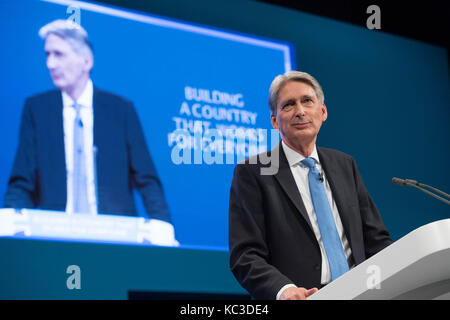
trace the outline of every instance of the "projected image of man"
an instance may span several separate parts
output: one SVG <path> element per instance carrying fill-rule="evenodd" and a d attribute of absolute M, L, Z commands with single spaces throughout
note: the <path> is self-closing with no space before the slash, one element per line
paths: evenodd
<path fill-rule="evenodd" d="M 26 99 L 21 121 L 19 142 L 5 197 L 5 206 L 17 208 L 37 208 L 70 212 L 94 214 L 98 213 L 137 216 L 133 193 L 133 189 L 138 189 L 149 217 L 171 225 L 171 220 L 161 184 L 150 155 L 139 119 L 132 103 L 120 96 L 101 90 L 94 85 L 90 75 L 94 64 L 94 54 L 86 30 L 79 25 L 69 20 L 56 20 L 42 27 L 38 35 L 45 40 L 46 65 L 56 89 L 35 95 Z"/>

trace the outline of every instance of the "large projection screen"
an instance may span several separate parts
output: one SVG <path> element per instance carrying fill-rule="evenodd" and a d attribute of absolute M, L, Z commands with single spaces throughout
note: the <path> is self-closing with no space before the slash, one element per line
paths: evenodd
<path fill-rule="evenodd" d="M 62 1 L 28 1 L 24 2 L 2 1 L 0 13 L 0 27 L 4 43 L 8 43 L 8 49 L 1 52 L 0 97 L 4 105 L 1 110 L 1 135 L 10 137 L 2 142 L 3 155 L 0 165 L 0 193 L 3 197 L 16 149 L 21 110 L 26 97 L 54 88 L 45 64 L 44 41 L 38 37 L 38 29 L 54 19 L 71 19 L 81 24 L 87 31 L 94 48 L 94 66 L 91 76 L 95 87 L 120 95 L 133 102 L 141 122 L 150 152 L 162 183 L 177 238 L 182 247 L 227 251 L 228 245 L 228 200 L 233 170 L 236 163 L 257 152 L 271 148 L 269 110 L 267 105 L 268 87 L 275 76 L 292 69 L 293 53 L 292 46 L 288 43 L 218 29 L 86 2 Z M 139 197 L 135 195 L 139 215 L 145 216 L 145 211 Z M 183 150 L 176 149 L 177 142 L 183 142 Z M 218 146 L 218 137 L 223 139 L 222 148 Z"/>

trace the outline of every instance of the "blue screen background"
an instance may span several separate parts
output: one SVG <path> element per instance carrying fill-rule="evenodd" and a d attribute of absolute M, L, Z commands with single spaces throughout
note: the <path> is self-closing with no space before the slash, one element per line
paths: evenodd
<path fill-rule="evenodd" d="M 91 76 L 95 86 L 120 95 L 132 101 L 139 116 L 155 166 L 162 182 L 176 232 L 176 238 L 183 245 L 221 250 L 227 250 L 228 217 L 228 194 L 235 162 L 231 164 L 174 164 L 171 158 L 172 145 L 168 144 L 168 134 L 177 128 L 173 117 L 179 117 L 189 120 L 208 120 L 212 129 L 217 124 L 232 124 L 269 129 L 267 99 L 265 94 L 273 77 L 286 71 L 284 51 L 182 30 L 160 26 L 81 9 L 81 25 L 87 30 L 94 49 L 95 60 Z M 53 20 L 67 18 L 66 7 L 58 4 L 32 1 L 24 3 L 2 2 L 0 15 L 2 35 L 7 46 L 1 53 L 1 98 L 4 104 L 1 110 L 1 136 L 10 138 L 2 140 L 3 156 L 0 165 L 0 193 L 3 197 L 16 148 L 20 116 L 24 100 L 28 96 L 53 88 L 45 63 L 44 42 L 37 34 L 40 27 Z M 234 121 L 219 121 L 196 118 L 192 115 L 180 115 L 181 103 L 186 102 L 191 106 L 196 102 L 185 99 L 185 86 L 242 95 L 243 107 L 226 106 L 203 102 L 198 102 L 204 106 L 240 109 L 258 113 L 256 124 L 251 126 Z M 146 216 L 139 196 L 135 193 L 139 214 Z M 288 50 L 288 44 L 282 44 Z"/>

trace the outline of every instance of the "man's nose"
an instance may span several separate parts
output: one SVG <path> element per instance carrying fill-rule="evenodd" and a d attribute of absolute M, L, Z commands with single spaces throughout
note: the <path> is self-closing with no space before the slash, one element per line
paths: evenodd
<path fill-rule="evenodd" d="M 298 116 L 303 116 L 301 117 L 305 116 L 305 110 L 301 103 L 296 103 L 295 108 L 295 115 Z"/>
<path fill-rule="evenodd" d="M 50 54 L 47 57 L 46 62 L 47 68 L 50 70 L 54 69 L 56 67 L 56 63 L 57 63 L 55 58 L 54 55 Z"/>

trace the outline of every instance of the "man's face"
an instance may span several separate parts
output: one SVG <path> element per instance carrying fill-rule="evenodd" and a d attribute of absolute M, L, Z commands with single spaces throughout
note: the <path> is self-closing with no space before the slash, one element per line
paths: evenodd
<path fill-rule="evenodd" d="M 289 145 L 294 147 L 300 145 L 315 143 L 317 136 L 322 124 L 327 118 L 327 110 L 325 104 L 320 103 L 314 90 L 310 85 L 303 82 L 295 81 L 287 81 L 279 92 L 277 104 L 277 111 L 276 115 L 271 114 L 271 120 L 273 127 L 279 131 L 283 141 Z"/>
<path fill-rule="evenodd" d="M 69 91 L 76 87 L 81 83 L 84 76 L 89 73 L 92 66 L 92 59 L 87 55 L 81 55 L 76 53 L 68 42 L 62 38 L 54 34 L 50 34 L 46 37 L 45 44 L 45 51 L 47 56 L 46 61 L 47 68 L 49 69 L 50 75 L 55 86 L 61 90 L 65 91 Z"/>

